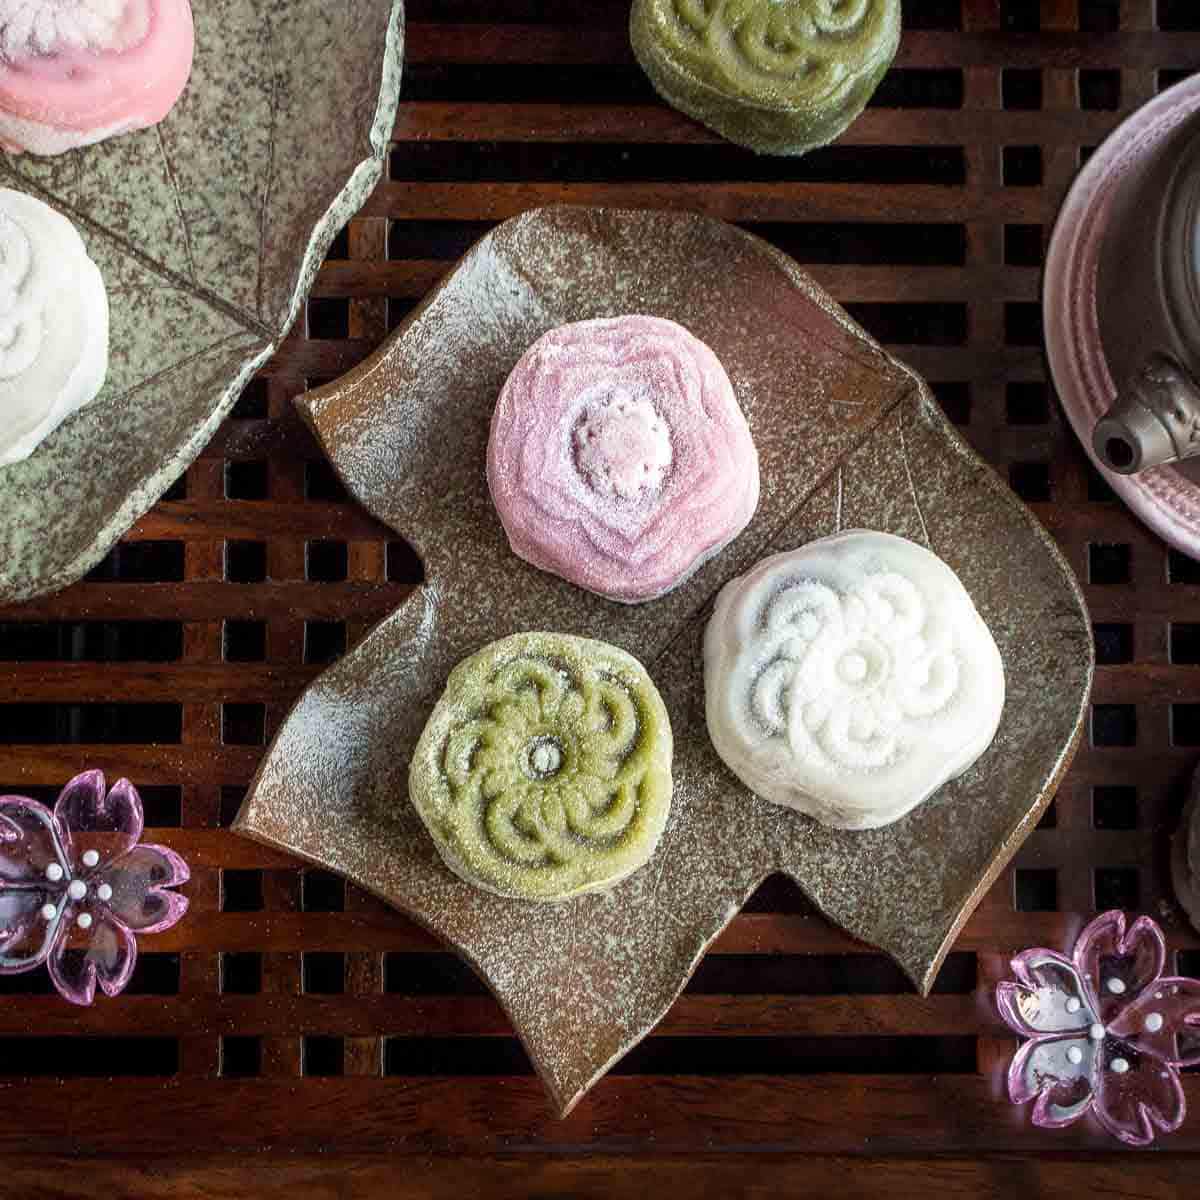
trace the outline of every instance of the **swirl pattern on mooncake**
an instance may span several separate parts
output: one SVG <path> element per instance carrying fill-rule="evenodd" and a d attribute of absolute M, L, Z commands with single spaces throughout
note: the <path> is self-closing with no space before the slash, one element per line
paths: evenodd
<path fill-rule="evenodd" d="M 487 475 L 493 499 L 514 552 L 531 563 L 605 597 L 629 603 L 651 599 L 674 588 L 742 531 L 755 511 L 760 490 L 757 453 L 728 376 L 711 350 L 677 323 L 653 317 L 631 316 L 570 324 L 548 332 L 525 353 L 505 383 L 492 418 Z"/>
<path fill-rule="evenodd" d="M 0 0 L 0 145 L 11 151 L 54 155 L 161 122 L 179 98 L 190 75 L 194 49 L 194 30 L 189 0 Z"/>
<path fill-rule="evenodd" d="M 937 556 L 904 538 L 853 530 L 768 559 L 723 589 L 706 633 L 705 660 L 708 726 L 717 752 L 746 785 L 766 799 L 810 813 L 823 823 L 845 828 L 869 828 L 893 822 L 975 761 L 995 737 L 1004 701 L 1004 672 L 998 648 L 958 578 Z"/>
<path fill-rule="evenodd" d="M 64 419 L 96 398 L 106 378 L 108 360 L 109 312 L 105 284 L 72 222 L 36 198 L 8 189 L 0 189 L 0 467 L 24 460 Z"/>
<path fill-rule="evenodd" d="M 899 43 L 901 21 L 900 0 L 634 0 L 630 31 L 636 55 L 658 90 L 673 105 L 733 140 L 769 153 L 800 154 L 833 140 L 859 115 L 891 63 Z"/>
<path fill-rule="evenodd" d="M 417 745 L 410 772 L 410 796 L 448 867 L 468 882 L 506 897 L 558 902 L 586 892 L 608 889 L 640 867 L 652 856 L 667 821 L 672 789 L 672 737 L 668 713 L 653 683 L 637 659 L 606 643 L 562 635 L 529 632 L 495 642 L 457 666 Z"/>

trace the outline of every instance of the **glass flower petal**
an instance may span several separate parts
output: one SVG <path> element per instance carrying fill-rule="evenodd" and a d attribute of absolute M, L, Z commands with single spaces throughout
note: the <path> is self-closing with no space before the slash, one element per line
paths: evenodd
<path fill-rule="evenodd" d="M 92 1003 L 97 984 L 108 997 L 118 995 L 127 984 L 135 966 L 137 953 L 136 939 L 132 933 L 102 908 L 97 908 L 84 945 L 76 945 L 74 937 L 61 937 L 50 952 L 48 963 L 50 976 L 61 995 L 73 1003 L 86 1006 Z"/>
<path fill-rule="evenodd" d="M 92 769 L 72 779 L 63 790 L 56 803 L 55 814 L 69 839 L 68 853 L 78 865 L 86 868 L 114 860 L 132 848 L 141 837 L 144 821 L 140 797 L 128 780 L 121 779 L 106 793 L 104 772 Z M 89 863 L 89 851 L 97 856 L 96 863 Z"/>

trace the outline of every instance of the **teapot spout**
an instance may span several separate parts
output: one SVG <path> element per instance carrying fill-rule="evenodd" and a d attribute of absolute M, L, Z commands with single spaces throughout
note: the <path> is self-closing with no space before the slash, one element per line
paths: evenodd
<path fill-rule="evenodd" d="M 1190 373 L 1166 354 L 1156 353 L 1149 357 L 1118 395 L 1113 405 L 1097 424 L 1093 432 L 1093 448 L 1101 462 L 1116 473 L 1128 475 L 1200 455 L 1200 388 Z"/>

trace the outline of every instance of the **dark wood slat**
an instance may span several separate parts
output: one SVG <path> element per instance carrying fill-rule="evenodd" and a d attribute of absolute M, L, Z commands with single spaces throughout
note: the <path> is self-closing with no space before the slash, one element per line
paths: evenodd
<path fill-rule="evenodd" d="M 383 182 L 364 206 L 363 215 L 398 220 L 505 220 L 531 208 L 559 204 L 686 210 L 734 221 L 768 221 L 921 223 L 987 219 L 1033 223 L 1051 218 L 1056 203 L 1038 188 L 1014 188 L 986 191 L 912 184 L 885 188 L 866 184 L 637 182 L 633 183 L 502 183 L 470 182 L 409 184 Z"/>
<path fill-rule="evenodd" d="M 119 694 L 122 701 L 173 700 L 186 703 L 226 700 L 242 702 L 293 701 L 320 671 L 320 667 L 263 665 L 243 662 L 222 664 L 175 666 L 166 679 L 162 667 L 154 664 L 102 663 L 88 664 L 0 663 L 0 688 L 10 701 L 104 702 Z"/>
<path fill-rule="evenodd" d="M 965 301 L 972 299 L 982 285 L 993 295 L 1002 299 L 1036 301 L 1040 282 L 1035 268 L 1000 267 L 990 271 L 957 267 L 845 266 L 807 263 L 806 270 L 842 303 Z M 354 263 L 347 261 L 325 262 L 314 285 L 314 295 L 333 297 L 392 297 L 415 300 L 424 296 L 452 266 L 451 262 L 410 260 L 401 262 Z"/>
<path fill-rule="evenodd" d="M 376 913 L 224 913 L 205 916 L 204 922 L 187 922 L 156 936 L 150 949 L 165 952 L 203 948 L 231 951 L 421 951 L 444 948 L 441 942 L 406 918 L 381 906 Z M 718 937 L 711 952 L 719 954 L 835 954 L 878 953 L 874 948 L 857 942 L 818 916 L 744 912 Z M 1014 912 L 1009 908 L 982 909 L 969 921 L 954 946 L 963 951 L 996 950 L 1012 953 L 1031 945 L 1069 946 L 1087 918 L 1073 912 Z M 1200 935 L 1172 927 L 1172 944 L 1177 948 L 1200 948 Z"/>
<path fill-rule="evenodd" d="M 1146 32 L 1124 32 L 1101 35 L 1072 32 L 1029 34 L 1002 33 L 994 29 L 967 35 L 937 30 L 906 30 L 895 66 L 916 68 L 973 67 L 1114 67 L 1155 69 L 1169 64 L 1184 67 L 1200 65 L 1200 33 L 1176 31 L 1167 36 Z M 612 27 L 596 29 L 588 26 L 440 24 L 415 22 L 408 27 L 406 51 L 410 63 L 482 63 L 600 65 L 634 62 L 623 21 L 615 9 Z"/>
<path fill-rule="evenodd" d="M 73 1141 L 81 1153 L 163 1153 L 192 1146 L 196 1129 L 231 1153 L 274 1148 L 310 1151 L 334 1141 L 343 1150 L 421 1154 L 439 1150 L 490 1151 L 571 1150 L 585 1143 L 594 1151 L 687 1151 L 701 1131 L 706 1148 L 877 1154 L 1101 1150 L 1112 1148 L 1103 1132 L 1085 1122 L 1052 1133 L 1032 1127 L 1026 1113 L 1012 1112 L 1010 1121 L 995 1121 L 999 1082 L 974 1076 L 814 1076 L 610 1076 L 564 1121 L 549 1115 L 540 1083 L 534 1077 L 305 1079 L 301 1104 L 296 1080 L 196 1080 L 183 1087 L 172 1081 L 120 1080 L 121 1105 L 113 1105 L 109 1088 L 90 1080 L 0 1081 L 0 1097 L 18 1105 L 22 1120 L 0 1126 L 0 1148 L 25 1154 L 61 1151 L 63 1114 L 69 1114 Z M 1172 1136 L 1175 1152 L 1200 1150 L 1200 1131 L 1193 1122 Z M 1193 1106 L 1200 1101 L 1200 1082 L 1189 1076 L 1184 1087 Z M 125 1119 L 124 1105 L 138 1114 L 135 1122 Z"/>
<path fill-rule="evenodd" d="M 120 620 L 180 620 L 259 619 L 285 608 L 299 618 L 341 619 L 373 622 L 395 609 L 412 593 L 411 585 L 349 582 L 337 584 L 293 582 L 226 585 L 221 582 L 190 582 L 137 584 L 133 593 L 129 584 L 79 583 L 36 604 L 0 607 L 0 619 L 37 621 Z"/>
<path fill-rule="evenodd" d="M 509 103 L 485 106 L 469 103 L 419 101 L 400 106 L 392 135 L 395 141 L 590 143 L 721 145 L 721 138 L 702 125 L 664 105 Z M 1113 129 L 1117 119 L 1111 112 L 1078 110 L 1075 106 L 1054 110 L 1023 112 L 952 109 L 869 109 L 839 140 L 839 145 L 956 145 L 967 139 L 1073 145 L 1097 143 Z"/>
<path fill-rule="evenodd" d="M 190 540 L 220 538 L 255 540 L 270 536 L 281 538 L 331 538 L 339 540 L 385 537 L 385 529 L 358 506 L 327 504 L 309 501 L 302 504 L 262 501 L 213 500 L 163 502 L 139 521 L 128 535 L 132 540 Z"/>
<path fill-rule="evenodd" d="M 35 997 L 6 997 L 0 1008 L 0 1037 L 36 1033 L 47 1036 L 180 1036 L 200 1028 L 217 1035 L 294 1036 L 308 1035 L 432 1037 L 513 1037 L 512 1025 L 492 997 L 371 995 L 318 996 L 267 994 L 257 995 L 193 995 L 174 997 L 123 996 L 104 1007 L 79 1011 Z M 978 1002 L 971 996 L 770 996 L 686 995 L 679 998 L 654 1032 L 673 1037 L 739 1037 L 754 1029 L 755 1036 L 947 1036 L 980 1026 L 1003 1037 L 999 1018 L 985 1013 L 981 1022 Z"/>
<path fill-rule="evenodd" d="M 214 784 L 245 785 L 252 777 L 262 753 L 262 747 L 211 745 L 120 745 L 79 743 L 70 745 L 14 745 L 0 747 L 9 783 L 36 786 L 59 786 L 78 771 L 82 765 L 100 769 L 113 778 L 124 776 L 136 780 L 139 785 L 176 784 L 181 781 Z"/>
<path fill-rule="evenodd" d="M 1029 1200 L 1077 1192 L 1100 1196 L 1136 1196 L 1141 1200 L 1177 1200 L 1191 1183 L 1195 1162 L 1178 1155 L 1030 1158 L 987 1157 L 919 1159 L 835 1158 L 779 1153 L 766 1156 L 734 1153 L 678 1156 L 582 1155 L 575 1153 L 526 1157 L 408 1156 L 400 1170 L 393 1156 L 292 1156 L 273 1158 L 162 1158 L 142 1163 L 100 1158 L 7 1158 L 4 1171 L 15 1196 L 53 1196 L 61 1200 L 94 1200 L 95 1195 L 136 1196 L 141 1200 L 210 1200 L 216 1196 L 252 1196 L 259 1200 L 290 1200 L 301 1195 L 323 1200 L 366 1200 L 384 1195 L 394 1200 L 460 1200 L 465 1196 L 485 1196 L 492 1200 L 610 1200 L 616 1195 L 644 1197 L 666 1191 L 677 1200 L 710 1200 L 714 1197 L 775 1200 L 780 1196 L 837 1196 L 843 1200 L 926 1200 L 931 1195 L 962 1200 L 1012 1200 L 1015 1179 Z"/>

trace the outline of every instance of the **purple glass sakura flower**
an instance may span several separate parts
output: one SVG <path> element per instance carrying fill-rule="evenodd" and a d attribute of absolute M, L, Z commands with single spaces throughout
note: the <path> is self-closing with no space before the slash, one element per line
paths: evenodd
<path fill-rule="evenodd" d="M 94 769 L 74 777 L 63 789 L 52 811 L 31 798 L 0 795 L 0 974 L 18 974 L 48 963 L 49 974 L 63 998 L 85 1006 L 93 1001 L 96 985 L 109 997 L 119 994 L 128 982 L 137 959 L 136 933 L 154 933 L 171 927 L 185 914 L 189 901 L 171 889 L 189 880 L 189 869 L 177 853 L 161 845 L 138 845 L 144 826 L 142 803 L 135 788 L 124 778 L 107 791 L 103 772 Z"/>
<path fill-rule="evenodd" d="M 1127 931 L 1123 913 L 1111 910 L 1095 919 L 1080 935 L 1071 958 L 1047 949 L 1029 949 L 1011 960 L 1016 981 L 1002 981 L 995 992 L 1000 1015 L 1011 1028 L 1029 1040 L 1020 1047 L 1008 1070 L 1008 1092 L 1014 1104 L 1034 1100 L 1033 1122 L 1047 1128 L 1065 1127 L 1091 1111 L 1107 1131 L 1130 1145 L 1148 1145 L 1159 1131 L 1169 1133 L 1179 1128 L 1187 1111 L 1179 1068 L 1200 1063 L 1200 980 L 1163 975 L 1167 950 L 1160 927 L 1148 917 L 1139 917 Z"/>

